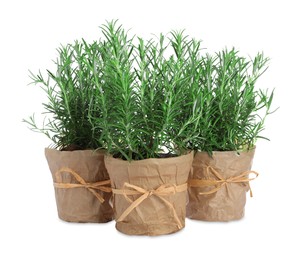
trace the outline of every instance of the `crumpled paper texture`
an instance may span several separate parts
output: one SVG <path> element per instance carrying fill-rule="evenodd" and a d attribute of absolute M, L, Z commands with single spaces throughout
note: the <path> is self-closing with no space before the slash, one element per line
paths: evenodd
<path fill-rule="evenodd" d="M 187 206 L 187 217 L 198 220 L 215 221 L 228 221 L 241 219 L 244 215 L 246 199 L 246 193 L 249 189 L 249 183 L 228 183 L 215 193 L 201 195 L 200 192 L 205 192 L 214 189 L 214 186 L 208 187 L 188 187 L 189 202 Z M 250 170 L 252 165 L 255 149 L 248 151 L 244 151 L 239 153 L 232 151 L 219 152 L 215 151 L 211 157 L 205 152 L 197 152 L 194 157 L 192 170 L 188 179 L 217 179 L 209 170 L 209 175 L 206 167 L 210 166 L 218 172 L 225 179 L 232 177 L 238 176 L 243 173 Z"/>
<path fill-rule="evenodd" d="M 157 188 L 164 184 L 170 184 L 177 185 L 186 184 L 193 159 L 193 152 L 177 157 L 162 159 L 148 159 L 130 162 L 114 158 L 110 156 L 105 156 L 105 162 L 111 181 L 112 188 L 118 189 L 122 189 L 126 183 L 135 185 L 149 191 Z M 116 227 L 120 232 L 131 235 L 148 235 L 152 236 L 173 233 L 179 230 L 172 211 L 159 197 L 153 195 L 148 197 L 138 206 L 122 221 L 116 223 Z M 185 226 L 187 189 L 186 191 L 168 195 L 163 197 L 172 204 L 183 227 Z M 116 221 L 121 215 L 131 204 L 122 194 L 113 194 L 113 205 Z M 129 195 L 129 197 L 133 202 L 142 195 Z"/>
<path fill-rule="evenodd" d="M 110 221 L 113 219 L 113 211 L 109 201 L 112 195 L 113 194 L 100 191 L 98 191 L 105 200 L 102 204 L 90 191 L 83 187 L 79 188 L 64 189 L 62 188 L 55 188 L 55 194 L 58 213 L 60 219 L 70 222 L 79 222 L 102 223 Z M 55 177 L 55 173 L 62 168 L 69 168 L 78 173 L 87 183 L 91 183 L 110 179 L 104 164 L 104 153 L 91 150 L 61 151 L 45 148 L 45 154 L 54 182 L 56 182 Z M 63 183 L 78 183 L 73 176 L 67 173 L 62 173 L 61 175 Z"/>

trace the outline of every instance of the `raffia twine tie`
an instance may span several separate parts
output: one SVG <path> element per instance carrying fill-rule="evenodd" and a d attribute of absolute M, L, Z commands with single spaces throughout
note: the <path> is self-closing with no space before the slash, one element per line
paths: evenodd
<path fill-rule="evenodd" d="M 248 185 L 250 192 L 250 196 L 253 197 L 253 195 L 249 182 L 257 178 L 259 174 L 255 171 L 251 171 L 251 170 L 244 172 L 239 175 L 234 177 L 230 177 L 226 179 L 223 178 L 221 174 L 212 167 L 208 166 L 206 169 L 208 174 L 211 172 L 214 176 L 218 178 L 218 180 L 208 179 L 207 180 L 203 179 L 193 179 L 189 180 L 188 185 L 189 183 L 189 187 L 199 187 L 216 186 L 215 188 L 210 190 L 211 191 L 202 192 L 198 193 L 201 195 L 205 195 L 212 194 L 216 192 L 222 188 L 224 186 L 230 183 L 248 183 Z M 251 178 L 249 178 L 250 173 L 255 175 L 255 177 Z"/>
<path fill-rule="evenodd" d="M 78 188 L 85 188 L 89 190 L 99 201 L 101 203 L 105 202 L 104 198 L 95 190 L 99 190 L 105 192 L 111 192 L 112 190 L 110 186 L 111 182 L 110 180 L 100 181 L 101 182 L 88 183 L 77 173 L 73 170 L 69 168 L 62 168 L 56 172 L 55 175 L 56 182 L 54 182 L 54 187 L 57 188 L 65 189 Z M 73 176 L 78 182 L 79 183 L 62 183 L 61 173 L 67 173 Z"/>
<path fill-rule="evenodd" d="M 164 202 L 173 212 L 174 217 L 176 222 L 179 229 L 181 229 L 183 226 L 177 215 L 176 211 L 173 205 L 167 200 L 163 196 L 173 195 L 178 192 L 182 192 L 187 190 L 187 183 L 180 185 L 163 184 L 156 189 L 151 190 L 147 190 L 132 184 L 126 183 L 125 181 L 123 189 L 111 189 L 114 194 L 122 195 L 131 203 L 129 207 L 125 210 L 117 220 L 117 222 L 123 221 L 128 215 L 146 199 L 152 196 L 156 196 Z M 134 201 L 127 197 L 130 195 L 142 195 Z"/>

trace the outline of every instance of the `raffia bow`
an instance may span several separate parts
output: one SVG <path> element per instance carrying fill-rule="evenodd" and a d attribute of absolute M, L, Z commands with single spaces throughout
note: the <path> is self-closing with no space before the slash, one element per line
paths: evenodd
<path fill-rule="evenodd" d="M 212 167 L 208 165 L 207 169 L 207 173 L 212 172 L 213 175 L 218 178 L 218 180 L 208 179 L 207 180 L 203 179 L 192 179 L 188 182 L 190 187 L 199 187 L 216 186 L 215 188 L 209 191 L 198 193 L 201 195 L 205 195 L 212 194 L 216 192 L 222 188 L 224 186 L 230 183 L 248 183 L 249 188 L 250 192 L 250 196 L 253 197 L 253 195 L 249 182 L 257 178 L 259 174 L 257 172 L 253 171 L 246 171 L 239 175 L 234 177 L 230 177 L 226 179 L 223 178 L 221 174 Z M 249 174 L 253 174 L 256 176 L 253 178 L 248 178 Z"/>
<path fill-rule="evenodd" d="M 54 182 L 54 187 L 57 188 L 67 189 L 76 188 L 84 188 L 88 189 L 102 204 L 104 202 L 104 198 L 95 190 L 99 190 L 105 192 L 111 192 L 112 190 L 110 186 L 111 182 L 110 180 L 100 181 L 101 182 L 88 183 L 77 173 L 71 169 L 69 168 L 62 168 L 56 172 L 55 175 L 56 182 Z M 79 183 L 62 183 L 61 173 L 67 173 L 72 175 L 78 182 Z M 108 186 L 105 185 L 110 185 Z"/>
<path fill-rule="evenodd" d="M 179 229 L 181 229 L 183 226 L 181 222 L 178 217 L 174 207 L 170 202 L 162 197 L 165 196 L 172 195 L 178 192 L 182 192 L 187 190 L 187 183 L 180 185 L 163 184 L 156 189 L 152 190 L 146 190 L 140 187 L 128 183 L 124 183 L 123 189 L 112 189 L 114 194 L 123 195 L 131 204 L 121 215 L 117 220 L 117 222 L 123 221 L 128 215 L 146 199 L 152 196 L 156 196 L 164 202 L 173 212 L 174 217 L 176 222 Z M 127 197 L 130 195 L 142 195 L 134 201 Z"/>

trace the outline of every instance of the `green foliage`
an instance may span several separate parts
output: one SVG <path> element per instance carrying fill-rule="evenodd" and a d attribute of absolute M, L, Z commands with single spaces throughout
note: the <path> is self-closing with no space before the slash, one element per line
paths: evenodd
<path fill-rule="evenodd" d="M 137 115 L 138 106 L 136 92 L 134 88 L 135 73 L 133 71 L 133 55 L 134 47 L 132 43 L 132 39 L 129 39 L 127 33 L 120 26 L 116 28 L 116 20 L 101 27 L 104 38 L 102 42 L 103 49 L 102 60 L 104 64 L 103 69 L 103 85 L 97 85 L 97 106 L 94 110 L 105 109 L 105 116 L 101 118 L 92 118 L 91 120 L 95 128 L 103 129 L 103 135 L 98 137 L 100 142 L 104 144 L 108 152 L 113 153 L 118 153 L 127 159 L 132 158 L 132 154 L 136 148 L 138 140 L 138 127 L 139 121 Z"/>
<path fill-rule="evenodd" d="M 229 50 L 224 50 L 216 54 L 214 57 L 207 55 L 202 59 L 201 67 L 203 71 L 200 83 L 200 95 L 204 96 L 205 101 L 205 105 L 200 115 L 200 125 L 202 142 L 198 143 L 194 142 L 190 142 L 189 148 L 193 149 L 211 152 L 214 151 L 236 151 L 253 148 L 258 138 L 267 138 L 260 136 L 260 132 L 264 129 L 264 122 L 267 116 L 272 113 L 270 110 L 274 93 L 274 91 L 270 92 L 256 89 L 256 83 L 259 77 L 266 71 L 268 60 L 262 53 L 257 54 L 255 58 L 251 60 L 241 57 L 235 49 Z"/>
<path fill-rule="evenodd" d="M 105 37 L 103 43 L 104 47 L 103 56 L 108 58 L 104 59 L 104 84 L 99 86 L 97 94 L 97 109 L 106 108 L 107 112 L 105 117 L 91 119 L 95 128 L 104 129 L 99 141 L 104 144 L 109 153 L 127 160 L 134 160 L 159 157 L 166 152 L 168 156 L 180 154 L 184 152 L 188 144 L 188 140 L 192 138 L 192 134 L 198 131 L 198 117 L 194 115 L 194 106 L 195 100 L 198 96 L 198 87 L 190 80 L 198 74 L 189 74 L 189 70 L 194 70 L 197 65 L 198 56 L 200 43 L 196 41 L 190 41 L 179 32 L 173 33 L 171 39 L 166 43 L 166 37 L 161 34 L 157 42 L 153 40 L 145 41 L 141 38 L 137 38 L 137 44 L 133 45 L 133 38 L 129 38 L 126 32 L 115 21 L 101 27 Z M 171 46 L 174 54 L 167 58 L 165 51 Z"/>
<path fill-rule="evenodd" d="M 45 79 L 40 72 L 37 76 L 31 73 L 33 83 L 40 85 L 47 95 L 49 101 L 43 105 L 47 116 L 42 127 L 38 127 L 33 116 L 26 121 L 33 130 L 43 133 L 53 140 L 56 148 L 69 150 L 74 149 L 89 149 L 103 148 L 115 157 L 131 160 L 136 160 L 180 155 L 189 149 L 207 151 L 224 151 L 250 149 L 254 146 L 258 138 L 267 138 L 260 136 L 266 118 L 269 114 L 274 93 L 256 89 L 256 81 L 267 69 L 268 59 L 261 53 L 251 60 L 241 57 L 235 49 L 222 51 L 214 55 L 201 55 L 200 42 L 185 35 L 184 31 L 172 31 L 167 38 L 164 34 L 148 41 L 138 37 L 130 37 L 122 27 L 117 25 L 117 21 L 112 21 L 101 26 L 102 39 L 91 44 L 76 41 L 73 45 L 62 46 L 58 51 L 59 57 L 55 63 L 57 67 L 56 74 L 48 71 Z"/>
<path fill-rule="evenodd" d="M 34 115 L 24 122 L 28 123 L 32 130 L 43 133 L 52 140 L 56 148 L 68 150 L 92 148 L 97 148 L 98 144 L 96 139 L 101 133 L 101 129 L 93 129 L 89 121 L 90 116 L 97 117 L 101 116 L 101 111 L 92 110 L 92 116 L 90 113 L 90 108 L 94 99 L 94 88 L 92 71 L 89 70 L 88 64 L 97 57 L 100 50 L 96 42 L 90 45 L 83 41 L 81 42 L 76 41 L 73 45 L 62 46 L 58 50 L 58 57 L 55 63 L 57 68 L 56 72 L 47 71 L 47 75 L 45 78 L 40 72 L 36 75 L 30 72 L 33 83 L 39 85 L 45 92 L 48 98 L 48 102 L 43 104 L 47 116 L 44 121 L 44 124 L 40 127 L 36 125 Z"/>

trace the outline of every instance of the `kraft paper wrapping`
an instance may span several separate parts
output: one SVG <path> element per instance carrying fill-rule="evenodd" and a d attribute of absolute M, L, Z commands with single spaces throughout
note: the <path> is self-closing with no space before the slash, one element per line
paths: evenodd
<path fill-rule="evenodd" d="M 54 182 L 56 202 L 59 218 L 65 221 L 72 222 L 81 222 L 102 223 L 110 221 L 113 219 L 113 211 L 109 203 L 112 193 L 107 191 L 111 188 L 108 187 L 110 182 L 104 163 L 104 154 L 100 152 L 95 152 L 91 150 L 62 151 L 45 148 L 45 154 Z M 78 177 L 74 178 L 77 173 Z"/>
<path fill-rule="evenodd" d="M 113 205 L 116 222 L 116 227 L 120 232 L 131 235 L 148 235 L 152 236 L 172 233 L 182 229 L 185 225 L 187 189 L 187 181 L 193 158 L 193 151 L 189 154 L 177 157 L 162 159 L 148 159 L 130 162 L 114 158 L 110 156 L 105 156 L 105 163 L 110 177 L 113 190 Z"/>
<path fill-rule="evenodd" d="M 197 152 L 194 157 L 192 170 L 189 177 L 189 182 L 190 184 L 188 190 L 189 198 L 189 202 L 187 206 L 187 217 L 193 219 L 211 221 L 228 221 L 241 219 L 244 215 L 244 211 L 246 200 L 246 192 L 250 189 L 248 176 L 245 181 L 241 182 L 241 176 L 246 175 L 245 172 L 249 173 L 252 165 L 255 150 L 241 152 L 238 155 L 235 151 L 221 152 L 213 152 L 212 158 L 205 152 Z M 217 172 L 224 180 L 231 179 L 235 182 L 221 183 L 225 185 L 208 185 L 200 187 L 196 186 L 192 187 L 191 182 L 198 180 L 213 180 L 220 181 L 216 174 Z"/>

